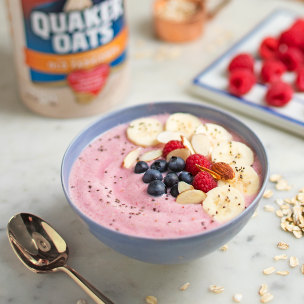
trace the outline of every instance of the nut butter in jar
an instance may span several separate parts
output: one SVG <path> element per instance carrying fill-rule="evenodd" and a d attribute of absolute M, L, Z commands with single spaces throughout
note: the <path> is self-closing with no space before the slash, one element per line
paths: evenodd
<path fill-rule="evenodd" d="M 126 93 L 129 79 L 126 53 L 128 34 L 125 17 L 125 12 L 123 0 L 8 0 L 8 4 L 15 48 L 15 57 L 21 97 L 23 101 L 30 109 L 39 114 L 50 117 L 65 118 L 87 116 L 107 110 L 122 100 Z"/>

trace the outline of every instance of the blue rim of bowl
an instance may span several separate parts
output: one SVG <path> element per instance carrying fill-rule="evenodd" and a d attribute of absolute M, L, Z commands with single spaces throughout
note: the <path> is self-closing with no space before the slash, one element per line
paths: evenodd
<path fill-rule="evenodd" d="M 100 117 L 92 123 L 80 131 L 72 141 L 66 150 L 64 154 L 63 159 L 61 165 L 61 182 L 63 190 L 69 204 L 72 205 L 73 203 L 73 208 L 77 209 L 79 213 L 89 221 L 97 225 L 111 233 L 116 234 L 120 236 L 125 236 L 139 240 L 160 241 L 172 241 L 172 242 L 184 239 L 194 239 L 201 236 L 216 233 L 217 231 L 224 230 L 229 225 L 237 221 L 239 217 L 244 216 L 243 214 L 251 212 L 251 210 L 256 208 L 265 190 L 267 183 L 269 175 L 269 165 L 268 156 L 266 150 L 264 146 L 257 135 L 246 125 L 232 114 L 227 111 L 218 108 L 214 106 L 207 105 L 198 103 L 178 101 L 156 101 L 158 102 L 143 103 L 132 106 L 128 106 L 111 112 L 104 115 Z M 139 236 L 133 235 L 110 229 L 95 221 L 81 211 L 78 207 L 72 200 L 68 194 L 68 191 L 63 181 L 64 177 L 63 169 L 67 153 L 81 134 L 85 132 L 98 122 L 102 120 L 115 115 L 125 110 L 129 110 L 151 105 L 158 104 L 160 103 L 163 104 L 186 104 L 190 106 L 199 106 L 211 109 L 221 113 L 233 119 L 242 126 L 250 131 L 262 148 L 265 155 L 266 165 L 265 178 L 259 192 L 255 198 L 249 206 L 241 213 L 237 216 L 231 220 L 215 228 L 202 232 L 189 235 L 166 238 L 160 237 L 149 237 Z"/>

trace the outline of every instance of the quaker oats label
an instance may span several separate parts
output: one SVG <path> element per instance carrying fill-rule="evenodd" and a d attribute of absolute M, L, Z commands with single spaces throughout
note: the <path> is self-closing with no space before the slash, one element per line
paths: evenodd
<path fill-rule="evenodd" d="M 26 104 L 33 108 L 34 104 L 39 107 L 41 112 L 41 106 L 53 108 L 47 111 L 54 112 L 54 108 L 61 108 L 59 116 L 54 113 L 40 113 L 44 115 L 63 117 L 88 115 L 97 111 L 96 104 L 89 110 L 84 110 L 84 106 L 100 102 L 111 104 L 112 99 L 110 95 L 123 80 L 125 73 L 126 50 L 128 34 L 124 14 L 124 4 L 122 0 L 8 0 L 12 22 L 16 51 L 17 69 L 22 80 L 20 85 L 21 89 L 21 95 Z M 64 106 L 64 112 L 69 109 L 69 113 L 61 115 L 63 108 L 62 103 L 70 103 L 69 107 Z M 82 106 L 81 113 L 77 114 L 77 109 L 71 109 L 73 102 L 76 107 Z"/>

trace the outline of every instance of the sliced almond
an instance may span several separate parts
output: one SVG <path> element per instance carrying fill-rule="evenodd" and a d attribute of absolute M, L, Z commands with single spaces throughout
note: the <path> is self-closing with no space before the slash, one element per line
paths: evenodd
<path fill-rule="evenodd" d="M 195 133 L 192 137 L 191 142 L 193 148 L 196 153 L 206 156 L 208 156 L 210 151 L 210 141 L 207 135 L 200 133 L 196 134 Z"/>
<path fill-rule="evenodd" d="M 162 156 L 162 150 L 160 149 L 156 150 L 152 150 L 145 153 L 141 155 L 139 159 L 142 161 L 148 162 L 156 159 Z"/>
<path fill-rule="evenodd" d="M 266 284 L 262 284 L 259 290 L 259 294 L 262 295 L 266 294 L 268 289 Z"/>
<path fill-rule="evenodd" d="M 273 182 L 277 182 L 283 178 L 281 175 L 277 174 L 274 174 L 270 176 L 270 181 Z"/>
<path fill-rule="evenodd" d="M 276 273 L 280 275 L 288 275 L 289 273 L 289 271 L 277 271 Z"/>
<path fill-rule="evenodd" d="M 208 196 L 203 191 L 197 190 L 186 190 L 178 195 L 176 199 L 176 202 L 180 204 L 198 204 L 205 200 L 205 198 Z"/>
<path fill-rule="evenodd" d="M 263 270 L 263 272 L 264 274 L 268 275 L 272 274 L 275 270 L 275 268 L 274 267 L 270 267 Z"/>
<path fill-rule="evenodd" d="M 268 293 L 267 293 L 262 296 L 260 301 L 262 302 L 260 303 L 267 303 L 271 301 L 274 297 L 272 294 Z"/>
<path fill-rule="evenodd" d="M 190 155 L 190 150 L 186 148 L 181 148 L 183 149 L 176 149 L 172 151 L 167 155 L 166 160 L 167 161 L 168 161 L 174 156 L 176 157 L 180 157 L 184 159 L 185 162 L 186 160 Z"/>
<path fill-rule="evenodd" d="M 147 296 L 146 298 L 146 302 L 149 304 L 157 304 L 157 302 L 158 302 L 156 297 L 152 296 Z"/>
<path fill-rule="evenodd" d="M 180 290 L 184 290 L 188 288 L 190 284 L 191 283 L 186 283 L 180 287 Z"/>
<path fill-rule="evenodd" d="M 278 248 L 281 249 L 285 250 L 289 248 L 289 245 L 283 242 L 279 242 L 277 245 Z"/>
<path fill-rule="evenodd" d="M 287 259 L 287 256 L 284 254 L 276 256 L 274 258 L 276 261 L 284 259 Z"/>
<path fill-rule="evenodd" d="M 211 285 L 209 288 L 210 290 L 211 291 L 215 293 L 220 293 L 224 291 L 224 287 L 222 286 Z"/>
<path fill-rule="evenodd" d="M 290 257 L 290 265 L 291 267 L 295 267 L 299 265 L 299 261 L 298 260 L 296 257 Z"/>
<path fill-rule="evenodd" d="M 193 190 L 194 188 L 193 186 L 183 181 L 180 181 L 178 184 L 178 190 L 179 194 L 187 190 Z"/>
<path fill-rule="evenodd" d="M 181 139 L 181 135 L 185 135 L 181 132 L 175 131 L 163 131 L 157 135 L 157 140 L 160 142 L 165 144 L 169 142 L 169 141 L 176 140 L 180 141 Z"/>
<path fill-rule="evenodd" d="M 191 154 L 195 154 L 195 153 L 191 144 L 187 138 L 183 135 L 180 136 L 180 137 L 184 146 L 185 146 L 185 148 L 189 149 L 189 150 Z"/>
<path fill-rule="evenodd" d="M 201 166 L 197 164 L 196 163 L 196 167 L 200 169 L 199 170 L 207 172 L 215 179 L 220 180 L 221 178 L 221 176 L 217 173 L 213 171 Z"/>
<path fill-rule="evenodd" d="M 125 158 L 123 162 L 123 167 L 128 168 L 129 168 L 136 162 L 138 158 L 140 153 L 141 147 L 139 147 L 135 149 L 128 153 L 128 154 Z"/>

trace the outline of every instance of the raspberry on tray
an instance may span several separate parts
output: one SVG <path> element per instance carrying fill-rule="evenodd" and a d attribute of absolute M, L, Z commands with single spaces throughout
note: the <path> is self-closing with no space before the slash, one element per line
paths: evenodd
<path fill-rule="evenodd" d="M 280 61 L 276 60 L 268 60 L 264 62 L 264 63 L 261 70 L 261 77 L 262 81 L 266 83 L 280 80 L 280 79 L 282 75 L 286 70 L 286 68 L 284 64 Z"/>
<path fill-rule="evenodd" d="M 284 106 L 291 100 L 293 94 L 293 90 L 291 86 L 288 84 L 281 81 L 279 81 L 271 84 L 267 92 L 266 97 L 266 103 L 271 106 L 279 107 L 283 107 Z"/>
<path fill-rule="evenodd" d="M 304 67 L 301 67 L 301 68 L 297 70 L 297 75 L 295 83 L 297 89 L 302 92 L 304 91 Z"/>
<path fill-rule="evenodd" d="M 259 48 L 259 53 L 262 58 L 267 60 L 268 59 L 275 59 L 277 55 L 276 55 L 279 45 L 279 44 L 278 40 L 272 37 L 266 37 L 262 42 Z"/>
<path fill-rule="evenodd" d="M 303 63 L 304 62 L 304 58 L 303 54 L 300 49 L 299 49 L 295 47 L 288 47 L 286 51 L 285 50 L 282 52 L 279 51 L 278 55 L 280 60 L 284 63 L 288 71 L 293 71 L 300 67 Z"/>
<path fill-rule="evenodd" d="M 236 69 L 232 71 L 229 77 L 229 88 L 228 88 L 230 93 L 238 96 L 243 95 L 249 92 L 250 90 L 256 82 L 256 78 L 254 74 L 250 70 L 241 68 L 243 69 Z"/>
<path fill-rule="evenodd" d="M 239 54 L 232 59 L 228 67 L 228 71 L 231 72 L 236 69 L 247 69 L 251 71 L 252 73 L 254 70 L 254 59 L 251 54 L 243 53 L 241 54 Z"/>

